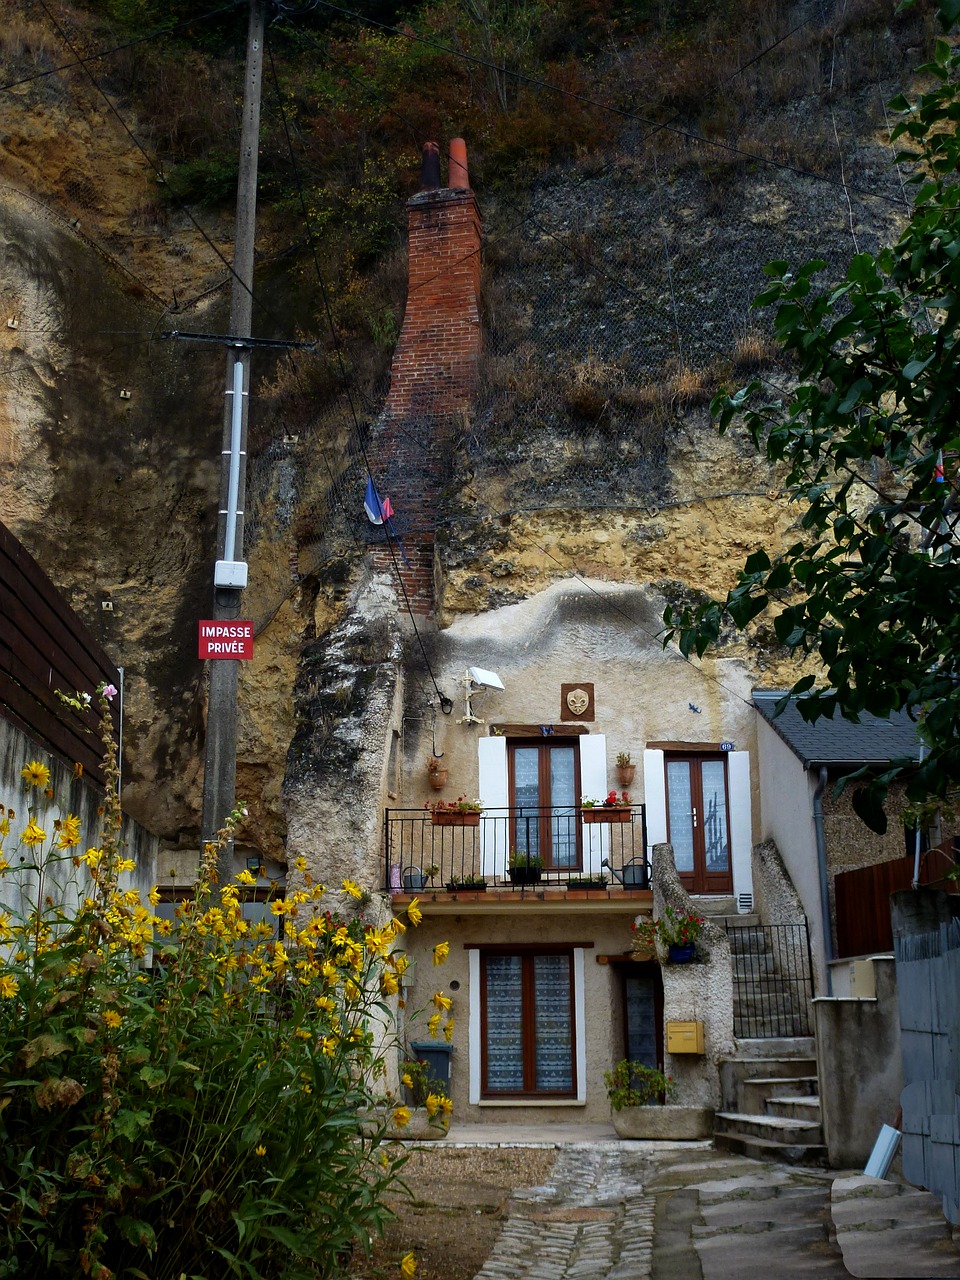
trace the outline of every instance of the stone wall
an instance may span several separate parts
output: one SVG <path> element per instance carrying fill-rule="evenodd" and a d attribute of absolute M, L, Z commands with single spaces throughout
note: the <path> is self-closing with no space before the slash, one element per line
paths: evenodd
<path fill-rule="evenodd" d="M 707 920 L 698 941 L 696 963 L 680 965 L 663 963 L 664 1022 L 697 1020 L 704 1023 L 705 1055 L 665 1053 L 665 1072 L 674 1079 L 676 1091 L 670 1101 L 680 1105 L 716 1108 L 720 1103 L 720 1062 L 734 1052 L 732 967 L 730 945 L 724 930 Z M 667 904 L 682 914 L 697 910 L 680 882 L 676 872 L 672 845 L 658 843 L 653 851 L 654 918 L 660 918 Z"/>

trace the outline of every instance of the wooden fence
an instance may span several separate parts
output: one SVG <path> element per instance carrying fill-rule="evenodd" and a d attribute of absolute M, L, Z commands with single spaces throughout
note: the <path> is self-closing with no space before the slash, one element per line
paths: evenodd
<path fill-rule="evenodd" d="M 837 936 L 837 956 L 841 958 L 893 950 L 890 907 L 890 894 L 911 887 L 914 871 L 914 856 L 909 856 L 838 874 L 834 880 Z M 957 882 L 942 882 L 944 875 L 953 865 L 952 859 L 938 847 L 921 854 L 920 884 L 935 885 L 957 893 Z"/>
<path fill-rule="evenodd" d="M 65 707 L 56 696 L 56 690 L 94 692 L 102 681 L 120 686 L 119 671 L 42 570 L 6 527 L 0 525 L 0 715 L 69 765 L 80 763 L 86 774 L 103 783 L 97 714 L 92 710 L 84 715 Z M 115 702 L 115 718 L 119 721 L 119 705 Z"/>

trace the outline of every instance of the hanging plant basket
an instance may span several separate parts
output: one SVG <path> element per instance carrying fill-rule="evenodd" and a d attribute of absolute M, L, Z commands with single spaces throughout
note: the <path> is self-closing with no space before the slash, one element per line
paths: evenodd
<path fill-rule="evenodd" d="M 581 809 L 582 820 L 585 825 L 604 823 L 629 823 L 633 814 L 630 808 L 621 808 L 602 806 Z"/>
<path fill-rule="evenodd" d="M 448 769 L 445 767 L 430 767 L 428 770 L 428 778 L 430 786 L 436 790 L 441 790 L 446 786 L 448 778 Z"/>
<path fill-rule="evenodd" d="M 481 812 L 463 812 L 452 810 L 433 810 L 431 813 L 433 825 L 445 826 L 479 827 Z"/>
<path fill-rule="evenodd" d="M 616 765 L 616 771 L 618 780 L 621 787 L 624 788 L 630 787 L 634 781 L 636 770 L 636 766 L 632 764 L 627 765 Z"/>

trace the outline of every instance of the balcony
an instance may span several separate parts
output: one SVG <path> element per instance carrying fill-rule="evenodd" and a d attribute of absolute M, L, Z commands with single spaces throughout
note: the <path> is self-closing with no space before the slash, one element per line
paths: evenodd
<path fill-rule="evenodd" d="M 650 882 L 644 805 L 617 810 L 593 809 L 486 808 L 481 814 L 432 814 L 429 810 L 389 809 L 384 814 L 385 888 L 394 895 L 428 894 L 477 901 L 493 891 L 495 899 L 530 896 L 602 898 L 649 897 Z"/>

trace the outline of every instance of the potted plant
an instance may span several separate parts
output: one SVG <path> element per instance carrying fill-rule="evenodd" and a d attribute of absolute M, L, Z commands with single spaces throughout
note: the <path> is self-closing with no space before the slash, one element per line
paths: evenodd
<path fill-rule="evenodd" d="M 634 923 L 631 927 L 635 932 L 634 948 L 641 951 L 654 951 L 658 943 L 661 949 L 665 949 L 670 963 L 691 963 L 696 957 L 696 943 L 704 923 L 704 918 L 690 911 L 679 911 L 666 903 L 663 914 L 657 919 L 648 921 L 641 925 Z"/>
<path fill-rule="evenodd" d="M 433 756 L 428 763 L 428 780 L 431 787 L 436 790 L 442 790 L 446 784 L 448 779 L 448 769 L 442 762 L 440 758 Z"/>
<path fill-rule="evenodd" d="M 402 873 L 402 883 L 404 891 L 416 893 L 424 890 L 428 880 L 432 881 L 433 877 L 439 873 L 439 866 L 434 863 L 427 867 L 422 869 L 412 865 L 405 868 Z"/>
<path fill-rule="evenodd" d="M 388 1121 L 387 1136 L 393 1138 L 423 1140 L 439 1139 L 445 1136 L 449 1127 L 452 1104 L 443 1081 L 435 1078 L 427 1061 L 410 1059 L 401 1065 L 401 1082 L 405 1097 L 405 1102 L 392 1108 Z"/>
<path fill-rule="evenodd" d="M 428 803 L 423 807 L 430 812 L 433 824 L 443 826 L 478 826 L 483 807 L 480 799 L 470 800 L 462 795 L 451 801 L 440 800 Z"/>
<path fill-rule="evenodd" d="M 467 891 L 486 891 L 487 887 L 486 877 L 479 875 L 466 875 L 461 877 L 453 877 L 446 883 L 445 887 L 448 892 Z"/>
<path fill-rule="evenodd" d="M 542 878 L 543 861 L 540 855 L 525 851 L 511 850 L 508 861 L 508 876 L 512 883 L 523 885 L 538 883 Z"/>
<path fill-rule="evenodd" d="M 631 802 L 627 792 L 623 791 L 618 795 L 617 790 L 611 790 L 604 799 L 600 801 L 587 797 L 581 798 L 581 811 L 582 819 L 585 824 L 598 823 L 626 823 L 632 820 Z"/>
<path fill-rule="evenodd" d="M 689 1140 L 712 1136 L 714 1110 L 708 1107 L 670 1104 L 674 1091 L 674 1081 L 657 1068 L 625 1060 L 604 1076 L 612 1111 L 612 1121 L 618 1136 L 625 1139 L 646 1140 L 658 1139 Z"/>
<path fill-rule="evenodd" d="M 607 886 L 607 877 L 603 874 L 598 874 L 567 878 L 566 885 L 568 890 L 605 890 Z"/>
<path fill-rule="evenodd" d="M 618 781 L 622 788 L 629 787 L 634 781 L 636 770 L 636 766 L 632 763 L 630 753 L 621 751 L 617 754 L 616 761 L 616 769 Z"/>

